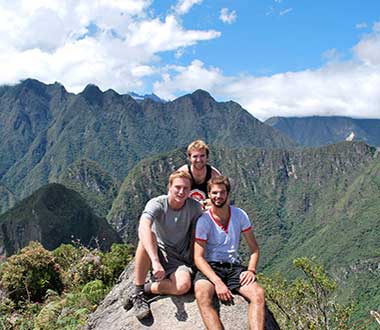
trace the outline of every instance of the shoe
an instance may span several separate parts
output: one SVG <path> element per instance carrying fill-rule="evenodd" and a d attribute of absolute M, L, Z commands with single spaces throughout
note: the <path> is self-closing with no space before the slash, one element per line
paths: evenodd
<path fill-rule="evenodd" d="M 131 301 L 133 305 L 133 311 L 137 319 L 141 320 L 148 316 L 151 312 L 149 305 L 145 296 L 144 292 L 140 292 L 131 296 Z"/>

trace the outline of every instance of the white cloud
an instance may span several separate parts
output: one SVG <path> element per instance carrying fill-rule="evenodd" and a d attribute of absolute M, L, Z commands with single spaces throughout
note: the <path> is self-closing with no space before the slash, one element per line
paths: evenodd
<path fill-rule="evenodd" d="M 162 81 L 159 81 L 154 84 L 154 93 L 165 99 L 173 99 L 178 91 L 182 91 L 186 92 L 193 91 L 197 89 L 211 90 L 221 82 L 222 82 L 226 79 L 222 74 L 220 69 L 211 67 L 206 69 L 203 62 L 199 60 L 194 60 L 188 67 L 180 66 L 168 66 L 162 76 Z"/>
<path fill-rule="evenodd" d="M 360 22 L 362 23 L 358 23 L 354 26 L 358 29 L 363 29 L 368 27 L 367 23 L 365 22 Z"/>
<path fill-rule="evenodd" d="M 380 65 L 380 34 L 377 29 L 377 25 L 374 25 L 373 32 L 363 37 L 363 38 L 353 49 L 356 56 L 360 61 L 365 63 L 369 65 Z"/>
<path fill-rule="evenodd" d="M 293 12 L 293 9 L 292 8 L 289 8 L 285 9 L 279 12 L 279 15 L 282 16 L 289 14 L 292 10 Z"/>
<path fill-rule="evenodd" d="M 189 12 L 190 10 L 194 5 L 202 3 L 203 0 L 179 0 L 177 4 L 173 8 L 176 14 L 183 15 Z"/>
<path fill-rule="evenodd" d="M 228 8 L 222 8 L 220 12 L 220 16 L 218 17 L 220 18 L 222 22 L 226 23 L 231 24 L 236 21 L 237 15 L 235 10 L 230 11 Z"/>
<path fill-rule="evenodd" d="M 192 45 L 201 40 L 209 40 L 220 36 L 220 32 L 213 30 L 206 31 L 188 30 L 183 29 L 175 16 L 170 15 L 166 17 L 165 22 L 161 22 L 158 18 L 150 21 L 145 21 L 132 27 L 132 33 L 129 41 L 130 45 L 142 47 L 152 53 L 162 51 L 174 50 L 180 47 L 184 47 Z"/>
<path fill-rule="evenodd" d="M 259 77 L 247 75 L 241 76 L 225 76 L 220 69 L 213 67 L 207 67 L 200 61 L 194 61 L 187 67 L 175 67 L 167 70 L 161 80 L 155 84 L 154 89 L 155 93 L 169 99 L 180 93 L 191 92 L 198 88 L 207 89 L 215 98 L 226 100 L 231 99 L 239 103 L 256 117 L 262 120 L 275 116 L 339 115 L 357 117 L 379 118 L 380 108 L 380 38 L 375 26 L 373 32 L 361 40 L 353 49 L 355 57 L 349 61 L 339 61 L 334 50 L 329 50 L 330 61 L 319 69 L 296 72 L 287 72 L 265 77 Z"/>
<path fill-rule="evenodd" d="M 151 9 L 152 0 L 77 0 L 16 0 L 1 2 L 0 11 L 0 84 L 14 83 L 25 78 L 32 77 L 47 83 L 57 81 L 61 82 L 69 91 L 79 92 L 89 83 L 94 83 L 103 89 L 113 88 L 123 93 L 143 85 L 143 78 L 156 73 L 158 69 L 160 52 L 183 52 L 185 48 L 201 41 L 220 37 L 220 32 L 213 30 L 191 30 L 184 28 L 175 16 L 170 15 L 161 19 L 153 16 Z M 201 1 L 182 1 L 183 9 Z"/>

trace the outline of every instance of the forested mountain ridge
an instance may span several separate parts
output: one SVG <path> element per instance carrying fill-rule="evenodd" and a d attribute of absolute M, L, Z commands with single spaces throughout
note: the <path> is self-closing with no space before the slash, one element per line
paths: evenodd
<path fill-rule="evenodd" d="M 310 117 L 271 117 L 264 122 L 276 129 L 295 141 L 301 146 L 310 147 L 336 143 L 347 140 L 352 141 L 363 141 L 371 145 L 380 146 L 380 119 L 356 119 L 348 117 L 343 117 L 333 116 L 329 117 L 319 116 L 314 116 Z"/>
<path fill-rule="evenodd" d="M 0 184 L 4 184 L 19 199 L 24 198 L 43 185 L 57 180 L 64 170 L 74 162 L 84 158 L 95 161 L 110 174 L 119 180 L 123 180 L 129 171 L 137 162 L 145 157 L 186 145 L 196 138 L 201 138 L 212 144 L 229 147 L 241 147 L 252 146 L 266 148 L 288 147 L 295 146 L 293 142 L 269 126 L 261 123 L 235 102 L 216 102 L 207 92 L 200 90 L 167 103 L 155 102 L 149 99 L 137 102 L 130 95 L 121 95 L 112 90 L 102 92 L 97 86 L 89 85 L 79 94 L 68 93 L 63 86 L 58 83 L 47 85 L 32 79 L 27 79 L 16 86 L 0 86 L 0 138 L 2 142 L 0 146 Z"/>
<path fill-rule="evenodd" d="M 114 229 L 108 224 L 106 220 L 95 215 L 85 201 L 78 193 L 59 184 L 49 184 L 37 190 L 30 196 L 20 202 L 14 207 L 0 216 L 0 256 L 4 257 L 12 255 L 27 245 L 32 241 L 39 241 L 47 249 L 52 250 L 65 243 L 66 244 L 78 241 L 82 244 L 88 246 L 99 247 L 106 250 L 110 248 L 113 243 L 120 243 L 121 239 Z"/>

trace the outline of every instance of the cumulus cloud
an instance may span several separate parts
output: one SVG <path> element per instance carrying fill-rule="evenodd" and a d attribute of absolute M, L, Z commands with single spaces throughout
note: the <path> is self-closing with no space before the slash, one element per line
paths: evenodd
<path fill-rule="evenodd" d="M 338 115 L 356 117 L 378 118 L 380 109 L 380 37 L 375 25 L 372 33 L 364 37 L 353 49 L 354 57 L 349 61 L 339 61 L 335 50 L 331 50 L 327 53 L 333 60 L 329 61 L 322 67 L 316 70 L 308 70 L 296 72 L 289 72 L 260 77 L 247 75 L 239 76 L 227 76 L 218 68 L 205 66 L 201 61 L 195 60 L 188 66 L 168 68 L 163 75 L 161 80 L 154 85 L 155 93 L 169 99 L 178 93 L 191 92 L 197 88 L 202 88 L 207 90 L 218 99 L 226 100 L 230 99 L 239 103 L 257 118 L 264 120 L 272 116 L 285 116 Z"/>
<path fill-rule="evenodd" d="M 220 16 L 219 17 L 222 22 L 226 23 L 231 24 L 236 21 L 237 15 L 235 10 L 230 11 L 228 8 L 222 8 L 220 12 Z"/>
<path fill-rule="evenodd" d="M 176 13 L 180 15 L 183 15 L 189 12 L 190 10 L 194 5 L 202 3 L 203 0 L 179 0 L 178 2 L 173 8 Z"/>
<path fill-rule="evenodd" d="M 151 10 L 152 0 L 83 0 L 79 1 L 69 0 L 45 0 L 31 1 L 16 0 L 1 2 L 0 7 L 0 69 L 1 73 L 0 84 L 15 83 L 21 79 L 31 77 L 47 82 L 60 81 L 70 91 L 79 92 L 89 83 L 94 83 L 103 89 L 113 88 L 123 93 L 143 85 L 143 78 L 157 73 L 160 53 L 170 51 L 175 52 L 202 41 L 220 37 L 220 32 L 213 30 L 193 30 L 184 28 L 175 16 L 171 15 L 162 18 L 154 17 Z M 198 1 L 182 1 L 178 3 L 184 11 L 196 3 L 202 2 Z"/>

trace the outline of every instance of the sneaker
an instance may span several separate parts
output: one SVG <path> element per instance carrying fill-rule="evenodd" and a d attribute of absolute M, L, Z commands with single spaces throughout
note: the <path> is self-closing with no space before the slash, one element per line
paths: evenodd
<path fill-rule="evenodd" d="M 133 305 L 133 309 L 134 313 L 137 318 L 137 319 L 141 320 L 148 316 L 151 313 L 150 308 L 145 296 L 144 292 L 140 292 L 136 294 L 135 294 L 131 297 L 131 301 Z"/>

